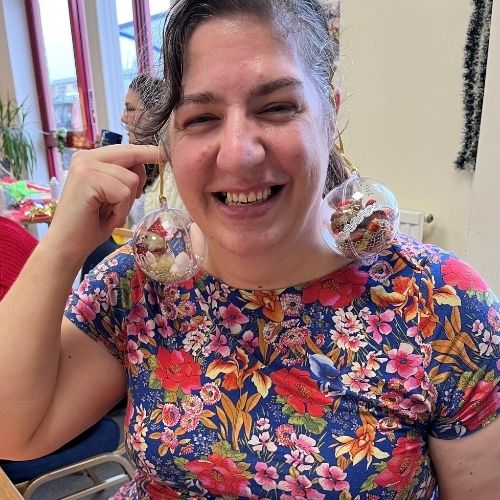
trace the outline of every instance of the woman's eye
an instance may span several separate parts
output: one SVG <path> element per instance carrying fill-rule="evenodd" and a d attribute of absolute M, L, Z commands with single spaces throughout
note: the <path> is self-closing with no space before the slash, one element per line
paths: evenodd
<path fill-rule="evenodd" d="M 216 119 L 213 116 L 209 115 L 201 115 L 185 120 L 184 124 L 184 128 L 190 127 L 193 126 L 202 125 L 210 122 Z"/>
<path fill-rule="evenodd" d="M 262 110 L 261 114 L 271 115 L 272 116 L 276 115 L 278 117 L 283 116 L 287 117 L 295 115 L 298 111 L 296 104 L 284 103 L 280 103 L 278 104 L 274 104 L 267 107 Z"/>

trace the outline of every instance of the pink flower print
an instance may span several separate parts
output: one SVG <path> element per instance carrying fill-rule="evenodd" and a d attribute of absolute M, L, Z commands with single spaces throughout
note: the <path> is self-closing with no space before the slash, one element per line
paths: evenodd
<path fill-rule="evenodd" d="M 500 336 L 493 334 L 486 330 L 485 330 L 483 334 L 483 341 L 479 345 L 479 349 L 480 355 L 485 356 L 489 356 L 492 354 L 494 347 L 500 345 Z"/>
<path fill-rule="evenodd" d="M 144 453 L 147 449 L 147 444 L 145 441 L 144 437 L 135 434 L 131 434 L 128 439 L 130 447 L 135 451 L 138 452 L 143 451 Z"/>
<path fill-rule="evenodd" d="M 421 413 L 427 413 L 431 411 L 431 403 L 420 394 L 412 394 L 409 398 L 405 398 L 400 404 L 400 408 L 407 411 L 409 415 L 413 418 L 417 417 Z"/>
<path fill-rule="evenodd" d="M 316 473 L 320 476 L 319 483 L 324 490 L 331 491 L 341 491 L 350 489 L 350 484 L 343 480 L 348 476 L 340 467 L 336 466 L 332 466 L 328 463 L 323 463 L 316 469 Z"/>
<path fill-rule="evenodd" d="M 497 308 L 490 307 L 488 311 L 487 317 L 488 323 L 495 331 L 500 331 L 500 310 L 496 309 Z"/>
<path fill-rule="evenodd" d="M 454 258 L 449 258 L 441 267 L 444 282 L 463 291 L 466 291 L 470 290 L 480 292 L 488 292 L 488 287 L 482 278 L 469 264 Z"/>
<path fill-rule="evenodd" d="M 230 355 L 230 350 L 227 344 L 228 344 L 227 337 L 221 334 L 220 330 L 216 327 L 215 334 L 210 336 L 211 341 L 209 347 L 211 352 L 218 352 L 222 357 L 226 357 Z"/>
<path fill-rule="evenodd" d="M 292 434 L 291 439 L 293 444 L 302 452 L 308 455 L 315 453 L 319 453 L 319 449 L 316 445 L 316 441 L 312 438 L 301 433 L 297 438 L 296 434 Z"/>
<path fill-rule="evenodd" d="M 168 448 L 172 453 L 178 445 L 179 443 L 174 431 L 171 429 L 165 429 L 161 434 L 161 442 L 166 446 L 164 447 Z"/>
<path fill-rule="evenodd" d="M 401 343 L 399 349 L 393 349 L 388 352 L 389 362 L 387 363 L 386 370 L 389 373 L 398 373 L 398 375 L 405 379 L 417 373 L 417 368 L 422 364 L 423 360 L 421 355 L 412 354 L 413 350 L 413 346 L 407 343 Z"/>
<path fill-rule="evenodd" d="M 293 444 L 290 436 L 294 433 L 294 429 L 292 425 L 288 424 L 282 424 L 277 427 L 275 433 L 278 444 L 285 446 L 290 446 Z"/>
<path fill-rule="evenodd" d="M 336 341 L 339 348 L 343 350 L 347 350 L 353 352 L 358 352 L 360 348 L 365 347 L 367 344 L 360 335 L 351 335 L 348 331 L 339 332 L 335 330 L 330 330 L 332 340 Z"/>
<path fill-rule="evenodd" d="M 157 300 L 155 291 L 153 285 L 149 282 L 147 282 L 144 287 L 144 289 L 147 293 L 147 300 L 149 304 L 154 305 L 157 303 Z"/>
<path fill-rule="evenodd" d="M 191 301 L 182 301 L 178 308 L 178 311 L 181 317 L 190 317 L 194 315 L 196 311 L 196 309 L 195 304 Z"/>
<path fill-rule="evenodd" d="M 173 331 L 172 327 L 168 324 L 167 319 L 163 316 L 159 314 L 156 314 L 154 320 L 154 321 L 158 328 L 158 332 L 163 338 L 167 338 L 173 335 Z"/>
<path fill-rule="evenodd" d="M 404 379 L 403 385 L 405 390 L 407 391 L 411 391 L 421 386 L 421 385 L 424 380 L 425 376 L 425 372 L 422 366 L 418 366 L 417 371 L 414 376 L 411 376 L 405 380 Z"/>
<path fill-rule="evenodd" d="M 258 436 L 254 434 L 248 442 L 252 446 L 252 450 L 260 452 L 264 449 L 270 452 L 273 452 L 277 450 L 275 443 L 271 439 L 269 432 L 265 431 Z"/>
<path fill-rule="evenodd" d="M 276 488 L 277 484 L 275 480 L 278 479 L 278 476 L 276 468 L 271 466 L 269 468 L 266 463 L 261 462 L 257 462 L 255 467 L 256 471 L 254 478 L 255 482 L 258 484 L 266 491 L 274 490 Z"/>
<path fill-rule="evenodd" d="M 254 337 L 253 332 L 249 330 L 248 330 L 246 331 L 245 331 L 242 337 L 239 341 L 239 342 L 245 350 L 249 353 L 253 353 L 255 348 L 259 346 L 259 341 L 258 337 Z"/>
<path fill-rule="evenodd" d="M 180 418 L 180 412 L 178 408 L 172 404 L 168 403 L 163 406 L 162 413 L 162 419 L 165 425 L 169 427 L 173 426 L 179 422 Z"/>
<path fill-rule="evenodd" d="M 224 306 L 219 307 L 219 314 L 222 321 L 222 325 L 230 330 L 232 334 L 238 334 L 241 330 L 241 325 L 248 323 L 249 318 L 243 314 L 239 308 L 232 304 L 230 304 L 227 308 Z"/>
<path fill-rule="evenodd" d="M 484 324 L 478 319 L 476 319 L 473 324 L 472 327 L 472 331 L 473 333 L 477 333 L 481 334 L 484 329 Z"/>
<path fill-rule="evenodd" d="M 304 454 L 299 450 L 292 450 L 290 454 L 285 454 L 284 456 L 286 463 L 297 469 L 300 472 L 306 471 L 311 469 L 314 462 L 313 456 Z"/>
<path fill-rule="evenodd" d="M 147 322 L 141 321 L 136 323 L 128 324 L 127 329 L 128 335 L 137 335 L 138 339 L 144 344 L 148 344 L 150 340 L 154 337 L 155 324 L 154 320 L 148 320 Z"/>
<path fill-rule="evenodd" d="M 368 321 L 371 311 L 370 310 L 368 307 L 364 307 L 359 311 L 359 315 L 364 321 Z"/>
<path fill-rule="evenodd" d="M 214 383 L 206 383 L 201 387 L 200 391 L 200 395 L 204 403 L 208 405 L 212 405 L 216 403 L 220 400 L 221 396 L 220 390 L 218 386 Z"/>
<path fill-rule="evenodd" d="M 261 431 L 268 430 L 270 427 L 270 423 L 268 418 L 259 418 L 256 423 L 257 426 L 260 432 Z"/>
<path fill-rule="evenodd" d="M 127 343 L 127 353 L 129 362 L 133 365 L 136 365 L 142 363 L 143 361 L 144 356 L 137 343 L 131 340 L 130 339 Z"/>
<path fill-rule="evenodd" d="M 285 315 L 289 317 L 296 317 L 300 316 L 303 306 L 301 302 L 301 296 L 297 294 L 283 294 L 280 298 L 282 308 Z"/>
<path fill-rule="evenodd" d="M 200 420 L 200 416 L 196 414 L 192 413 L 193 414 L 185 414 L 181 417 L 180 426 L 183 430 L 189 432 L 193 431 L 197 427 Z"/>
<path fill-rule="evenodd" d="M 278 488 L 285 491 L 289 491 L 291 495 L 283 495 L 279 498 L 283 500 L 296 500 L 300 499 L 315 500 L 323 500 L 326 496 L 312 489 L 312 482 L 304 476 L 300 475 L 296 478 L 290 475 L 286 475 L 285 480 L 278 483 Z"/>
<path fill-rule="evenodd" d="M 100 312 L 100 304 L 94 296 L 85 294 L 80 296 L 78 301 L 75 307 L 76 317 L 79 322 L 89 322 L 94 321 L 96 317 L 96 313 Z"/>
<path fill-rule="evenodd" d="M 148 317 L 148 313 L 147 310 L 143 304 L 136 304 L 129 314 L 128 319 L 129 322 L 139 322 L 144 320 Z"/>
<path fill-rule="evenodd" d="M 367 354 L 366 367 L 369 369 L 374 370 L 378 370 L 380 367 L 380 363 L 387 361 L 387 358 L 384 357 L 382 351 L 372 351 Z"/>
<path fill-rule="evenodd" d="M 392 310 L 387 310 L 379 315 L 369 315 L 368 320 L 369 325 L 366 332 L 373 332 L 373 339 L 379 344 L 382 340 L 382 335 L 387 335 L 392 331 L 392 327 L 389 323 L 393 321 L 395 315 Z"/>
<path fill-rule="evenodd" d="M 343 374 L 341 378 L 342 378 L 342 383 L 355 393 L 359 393 L 362 391 L 367 391 L 370 387 L 370 385 L 362 376 L 352 371 L 347 374 Z"/>
<path fill-rule="evenodd" d="M 418 328 L 417 326 L 413 326 L 407 329 L 407 335 L 408 337 L 413 338 L 417 337 L 418 333 Z"/>
<path fill-rule="evenodd" d="M 189 414 L 193 414 L 198 415 L 202 413 L 203 409 L 203 402 L 201 398 L 197 396 L 193 395 L 189 395 L 182 401 L 181 405 L 184 411 Z"/>

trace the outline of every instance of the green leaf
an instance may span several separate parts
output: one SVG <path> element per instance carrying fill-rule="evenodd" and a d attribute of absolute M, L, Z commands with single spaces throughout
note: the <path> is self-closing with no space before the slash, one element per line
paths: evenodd
<path fill-rule="evenodd" d="M 293 425 L 305 425 L 306 421 L 306 416 L 302 414 L 296 413 L 294 413 L 289 419 L 289 423 Z"/>
<path fill-rule="evenodd" d="M 282 412 L 286 415 L 290 416 L 294 414 L 295 412 L 295 410 L 290 405 L 286 404 L 283 407 Z"/>
<path fill-rule="evenodd" d="M 376 477 L 378 474 L 376 473 L 371 475 L 362 483 L 361 487 L 360 492 L 364 492 L 369 491 L 376 488 L 377 486 L 375 482 L 374 481 Z"/>
<path fill-rule="evenodd" d="M 158 379 L 154 373 L 151 373 L 149 377 L 148 383 L 148 387 L 152 389 L 159 390 L 163 389 L 162 388 L 162 385 L 160 380 Z"/>
<path fill-rule="evenodd" d="M 177 400 L 177 392 L 167 391 L 165 391 L 164 394 L 164 402 L 167 403 L 175 403 Z"/>
<path fill-rule="evenodd" d="M 307 415 L 304 423 L 305 429 L 314 434 L 321 434 L 324 430 L 327 424 L 325 419 L 317 417 L 313 417 L 309 415 Z"/>
<path fill-rule="evenodd" d="M 173 459 L 176 466 L 180 468 L 181 470 L 185 470 L 185 465 L 188 461 L 187 459 L 178 457 L 174 457 Z"/>

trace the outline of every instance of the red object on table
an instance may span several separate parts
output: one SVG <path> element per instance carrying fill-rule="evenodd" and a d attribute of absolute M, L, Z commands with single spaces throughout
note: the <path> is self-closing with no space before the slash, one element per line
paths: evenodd
<path fill-rule="evenodd" d="M 21 226 L 15 222 L 5 217 L 0 216 L 0 300 L 1 300 L 17 278 L 27 260 L 39 241 L 34 236 Z"/>

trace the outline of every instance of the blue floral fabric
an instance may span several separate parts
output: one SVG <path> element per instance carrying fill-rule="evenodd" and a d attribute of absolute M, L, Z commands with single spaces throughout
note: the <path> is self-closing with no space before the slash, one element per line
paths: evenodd
<path fill-rule="evenodd" d="M 500 304 L 483 280 L 470 266 L 443 250 L 399 236 L 392 247 L 368 264 L 352 263 L 318 280 L 281 290 L 257 291 L 233 289 L 205 272 L 182 284 L 168 286 L 146 280 L 135 266 L 130 247 L 126 245 L 96 267 L 68 302 L 66 316 L 119 359 L 126 370 L 129 391 L 125 427 L 128 453 L 138 468 L 135 480 L 122 488 L 115 499 L 224 498 L 281 499 L 374 499 L 430 498 L 436 483 L 428 448 L 428 438 L 455 439 L 476 431 L 493 420 L 500 409 Z"/>

